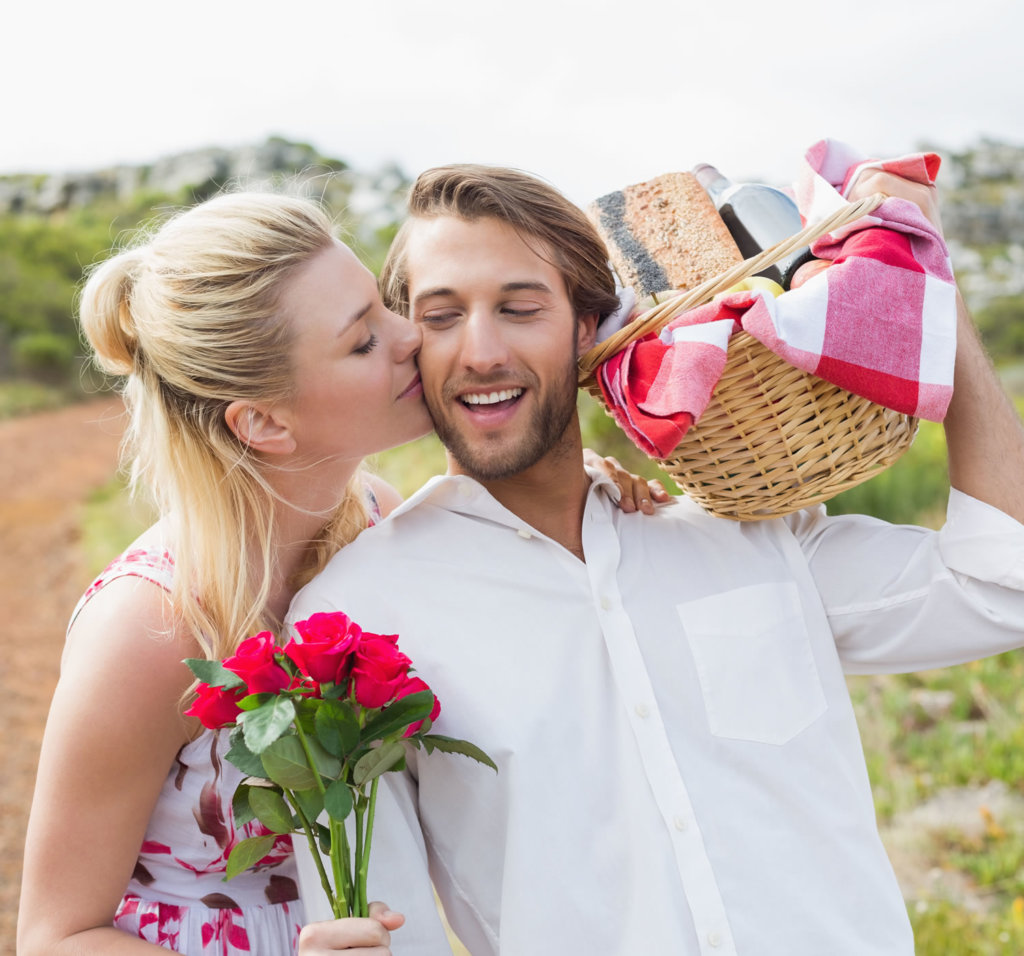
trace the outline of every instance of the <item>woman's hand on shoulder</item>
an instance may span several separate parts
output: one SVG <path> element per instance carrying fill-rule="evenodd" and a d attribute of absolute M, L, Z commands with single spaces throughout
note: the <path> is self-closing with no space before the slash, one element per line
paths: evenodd
<path fill-rule="evenodd" d="M 318 956 L 344 950 L 361 956 L 390 956 L 390 933 L 403 925 L 404 921 L 402 914 L 390 911 L 384 903 L 375 902 L 370 905 L 370 916 L 366 918 L 352 918 L 312 923 L 305 926 L 300 933 L 298 952 L 299 956 Z"/>
<path fill-rule="evenodd" d="M 625 513 L 633 513 L 637 511 L 650 515 L 654 513 L 654 504 L 669 502 L 672 497 L 666 490 L 660 480 L 649 480 L 626 470 L 618 460 L 611 456 L 603 457 L 587 447 L 583 452 L 584 464 L 602 472 L 620 489 L 621 497 L 617 506 Z"/>

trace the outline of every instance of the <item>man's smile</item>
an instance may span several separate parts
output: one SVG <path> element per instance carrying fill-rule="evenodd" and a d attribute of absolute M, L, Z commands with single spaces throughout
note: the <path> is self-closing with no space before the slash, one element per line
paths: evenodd
<path fill-rule="evenodd" d="M 510 402 L 519 398 L 523 393 L 523 389 L 517 387 L 485 392 L 472 392 L 461 395 L 460 399 L 464 404 L 472 406 L 491 406 Z"/>

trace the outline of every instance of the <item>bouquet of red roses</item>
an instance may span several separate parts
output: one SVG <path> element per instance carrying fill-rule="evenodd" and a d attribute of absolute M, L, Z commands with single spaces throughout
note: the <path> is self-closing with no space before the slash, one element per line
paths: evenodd
<path fill-rule="evenodd" d="M 186 712 L 211 729 L 232 727 L 227 759 L 247 776 L 233 797 L 236 825 L 259 819 L 271 834 L 243 840 L 232 850 L 227 863 L 227 880 L 264 858 L 278 834 L 304 833 L 319 869 L 322 884 L 336 917 L 369 915 L 366 886 L 377 786 L 382 773 L 404 769 L 407 746 L 467 755 L 497 770 L 492 760 L 473 744 L 429 732 L 441 706 L 426 682 L 411 674 L 411 660 L 398 649 L 397 636 L 366 633 L 343 613 L 319 613 L 294 625 L 302 639 L 279 646 L 269 630 L 243 641 L 234 655 L 221 662 L 192 658 L 185 661 L 199 681 L 196 700 Z M 334 884 L 327 876 L 318 847 L 329 856 Z M 345 825 L 351 815 L 352 841 Z"/>

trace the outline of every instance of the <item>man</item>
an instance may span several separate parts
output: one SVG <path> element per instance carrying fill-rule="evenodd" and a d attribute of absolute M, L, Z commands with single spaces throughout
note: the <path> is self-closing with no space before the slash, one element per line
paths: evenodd
<path fill-rule="evenodd" d="M 943 666 L 1018 646 L 1024 623 L 1024 436 L 960 304 L 956 391 L 946 422 L 952 494 L 944 531 L 894 527 L 860 516 L 828 518 L 820 508 L 764 522 L 736 523 L 710 517 L 686 499 L 661 508 L 654 518 L 619 513 L 595 488 L 605 480 L 580 468 L 581 440 L 575 409 L 575 357 L 593 343 L 596 322 L 615 306 L 603 248 L 583 215 L 547 186 L 513 171 L 453 166 L 421 175 L 383 277 L 393 308 L 405 309 L 424 331 L 420 365 L 428 406 L 449 454 L 449 469 L 343 552 L 295 600 L 290 619 L 339 608 L 370 630 L 394 633 L 443 704 L 438 731 L 475 741 L 499 764 L 499 773 L 460 758 L 413 753 L 405 776 L 391 774 L 377 822 L 370 891 L 408 916 L 394 952 L 431 954 L 447 951 L 428 886 L 428 870 L 451 922 L 473 954 L 740 954 L 744 956 L 855 956 L 914 953 L 901 894 L 876 832 L 871 794 L 844 674 Z M 898 192 L 905 185 L 876 176 L 862 188 Z M 933 193 L 915 194 L 927 211 Z"/>

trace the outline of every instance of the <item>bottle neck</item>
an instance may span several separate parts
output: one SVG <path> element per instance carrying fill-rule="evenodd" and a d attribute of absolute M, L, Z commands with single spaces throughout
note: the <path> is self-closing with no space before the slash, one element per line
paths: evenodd
<path fill-rule="evenodd" d="M 732 181 L 719 172 L 715 167 L 709 164 L 703 163 L 692 168 L 694 176 L 716 204 L 727 190 L 733 185 Z"/>

